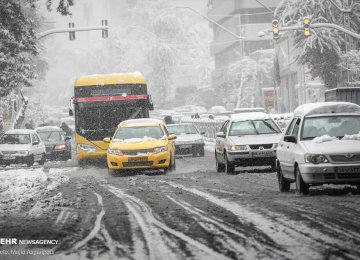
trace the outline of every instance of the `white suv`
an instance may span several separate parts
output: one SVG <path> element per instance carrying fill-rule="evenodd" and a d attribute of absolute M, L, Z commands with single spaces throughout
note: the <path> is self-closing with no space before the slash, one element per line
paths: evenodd
<path fill-rule="evenodd" d="M 294 117 L 279 144 L 277 151 L 277 172 L 280 192 L 289 192 L 291 182 L 296 182 L 296 189 L 298 193 L 307 194 L 311 185 L 330 184 L 349 184 L 360 185 L 360 106 L 352 103 L 344 102 L 329 102 L 323 103 L 306 104 L 298 107 L 294 112 Z"/>
<path fill-rule="evenodd" d="M 0 139 L 0 165 L 21 164 L 27 164 L 27 166 L 32 166 L 35 161 L 42 165 L 45 161 L 45 146 L 39 137 L 35 130 L 21 129 L 7 131 Z"/>

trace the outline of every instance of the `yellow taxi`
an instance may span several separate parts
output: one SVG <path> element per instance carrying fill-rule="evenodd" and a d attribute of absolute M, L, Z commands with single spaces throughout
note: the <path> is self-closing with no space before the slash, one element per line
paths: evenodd
<path fill-rule="evenodd" d="M 121 122 L 112 138 L 104 138 L 104 143 L 110 143 L 107 152 L 107 164 L 110 171 L 126 170 L 128 169 L 149 170 L 162 169 L 166 174 L 167 170 L 175 169 L 175 146 L 173 140 L 177 139 L 175 134 L 170 136 L 163 121 L 155 119 L 132 119 Z"/>

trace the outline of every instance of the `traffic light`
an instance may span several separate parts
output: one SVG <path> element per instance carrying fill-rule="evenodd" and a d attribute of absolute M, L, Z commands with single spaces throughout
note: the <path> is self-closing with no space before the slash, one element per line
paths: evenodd
<path fill-rule="evenodd" d="M 276 19 L 275 18 L 272 22 L 272 26 L 273 38 L 275 40 L 279 39 L 280 36 L 279 31 L 279 21 Z"/>
<path fill-rule="evenodd" d="M 75 40 L 75 31 L 71 32 L 69 32 L 69 40 Z M 69 28 L 74 28 L 75 27 L 74 22 L 70 22 L 69 24 Z"/>
<path fill-rule="evenodd" d="M 304 36 L 309 37 L 311 34 L 310 29 L 311 19 L 307 17 L 304 17 L 303 19 L 304 35 Z"/>
<path fill-rule="evenodd" d="M 108 29 L 103 29 L 102 32 L 102 38 L 108 38 Z M 102 20 L 102 26 L 107 26 L 108 24 L 108 20 Z"/>

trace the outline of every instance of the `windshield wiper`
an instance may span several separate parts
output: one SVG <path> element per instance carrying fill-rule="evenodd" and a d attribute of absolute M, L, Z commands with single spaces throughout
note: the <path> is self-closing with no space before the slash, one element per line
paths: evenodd
<path fill-rule="evenodd" d="M 259 134 L 258 130 L 257 130 L 255 125 L 253 121 L 250 121 L 254 128 L 257 135 L 259 135 Z"/>
<path fill-rule="evenodd" d="M 273 128 L 268 122 L 264 121 L 262 122 L 273 131 L 273 132 L 278 133 L 278 131 L 275 131 L 277 130 Z"/>

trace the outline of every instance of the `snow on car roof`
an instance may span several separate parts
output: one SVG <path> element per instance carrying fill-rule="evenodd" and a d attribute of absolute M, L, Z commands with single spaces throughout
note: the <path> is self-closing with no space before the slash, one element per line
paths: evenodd
<path fill-rule="evenodd" d="M 231 116 L 231 120 L 234 121 L 239 121 L 256 120 L 271 119 L 271 118 L 268 114 L 261 112 L 249 112 L 251 113 L 246 113 L 232 114 Z"/>
<path fill-rule="evenodd" d="M 36 133 L 36 131 L 32 129 L 14 129 L 6 131 L 6 134 L 27 134 Z"/>
<path fill-rule="evenodd" d="M 35 131 L 39 132 L 52 131 L 61 131 L 63 130 L 59 127 L 55 126 L 42 126 L 44 127 L 39 127 L 35 128 Z"/>
<path fill-rule="evenodd" d="M 118 127 L 123 126 L 129 124 L 165 124 L 163 120 L 158 119 L 146 118 L 142 118 L 140 119 L 133 119 L 122 121 L 118 126 Z"/>
<path fill-rule="evenodd" d="M 302 105 L 295 109 L 294 113 L 294 117 L 300 117 L 310 115 L 322 114 L 341 113 L 355 113 L 360 114 L 360 106 L 356 104 L 348 102 L 321 102 L 317 103 L 313 103 L 307 104 Z"/>

